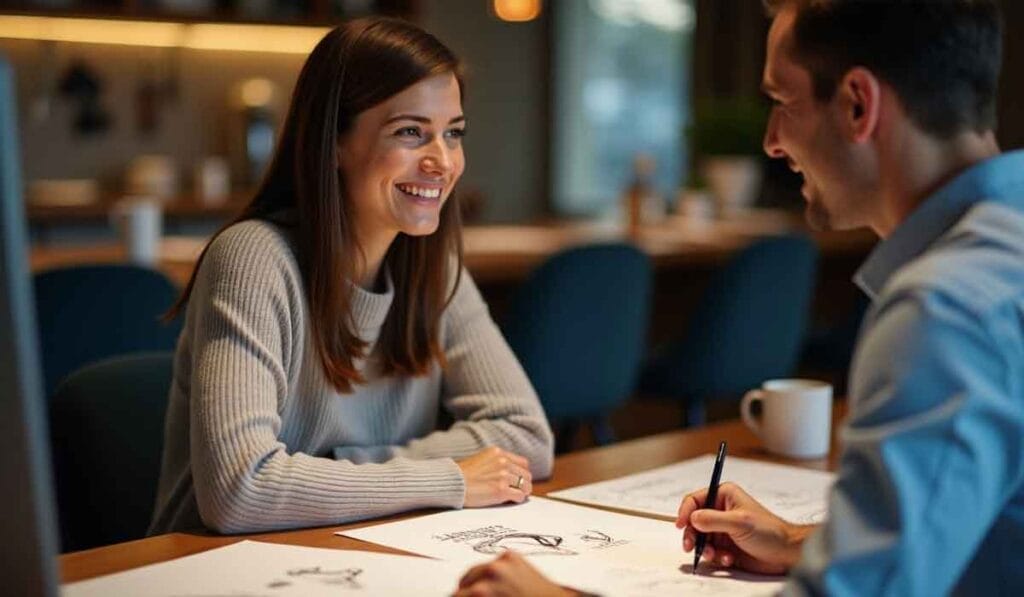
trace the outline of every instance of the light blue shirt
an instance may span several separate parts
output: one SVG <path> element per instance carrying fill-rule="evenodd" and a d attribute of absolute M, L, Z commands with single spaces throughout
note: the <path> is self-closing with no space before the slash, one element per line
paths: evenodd
<path fill-rule="evenodd" d="M 830 496 L 828 522 L 806 542 L 800 564 L 794 569 L 786 592 L 862 595 L 1024 594 L 1024 150 L 991 158 L 964 171 L 929 198 L 875 249 L 857 275 L 857 282 L 874 301 L 863 326 L 851 370 L 849 415 L 840 433 L 843 447 L 837 483 Z"/>

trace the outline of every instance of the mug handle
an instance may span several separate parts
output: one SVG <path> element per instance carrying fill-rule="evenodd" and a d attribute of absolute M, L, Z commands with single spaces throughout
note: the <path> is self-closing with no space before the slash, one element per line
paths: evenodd
<path fill-rule="evenodd" d="M 760 421 L 751 414 L 751 407 L 754 402 L 763 401 L 765 393 L 762 389 L 755 389 L 746 393 L 743 398 L 740 405 L 740 411 L 743 422 L 752 432 L 760 438 L 762 437 L 762 426 Z"/>

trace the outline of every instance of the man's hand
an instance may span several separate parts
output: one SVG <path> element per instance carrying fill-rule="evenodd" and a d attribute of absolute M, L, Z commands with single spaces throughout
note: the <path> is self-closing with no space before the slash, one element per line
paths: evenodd
<path fill-rule="evenodd" d="M 507 551 L 491 562 L 473 567 L 462 577 L 454 597 L 567 597 L 579 595 L 575 591 L 558 586 L 547 579 L 515 552 Z"/>
<path fill-rule="evenodd" d="M 703 509 L 707 493 L 706 489 L 687 494 L 681 502 L 676 523 L 677 528 L 685 528 L 683 539 L 683 551 L 693 551 L 697 532 L 712 533 L 703 549 L 702 559 L 726 567 L 734 566 L 752 572 L 766 574 L 785 574 L 799 559 L 802 542 L 817 527 L 813 525 L 802 526 L 788 523 L 769 511 L 734 483 L 723 483 L 718 489 L 715 509 Z"/>

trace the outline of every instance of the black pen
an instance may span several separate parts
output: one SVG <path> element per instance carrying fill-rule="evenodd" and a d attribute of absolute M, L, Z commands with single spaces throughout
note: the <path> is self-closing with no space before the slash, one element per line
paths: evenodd
<path fill-rule="evenodd" d="M 717 497 L 717 493 L 725 458 L 727 441 L 722 441 L 719 446 L 718 453 L 715 462 L 712 475 L 704 505 L 705 508 L 710 508 L 714 509 Z M 697 531 L 695 545 L 695 555 L 692 573 L 696 574 L 700 559 L 707 540 L 707 535 Z"/>

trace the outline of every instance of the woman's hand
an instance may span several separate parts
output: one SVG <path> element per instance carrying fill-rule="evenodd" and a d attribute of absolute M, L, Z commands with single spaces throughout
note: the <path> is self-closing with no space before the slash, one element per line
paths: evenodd
<path fill-rule="evenodd" d="M 532 491 L 532 478 L 527 460 L 521 456 L 505 451 L 495 446 L 490 446 L 469 457 L 457 462 L 462 472 L 466 485 L 464 507 L 482 507 L 509 502 L 522 503 Z"/>
<path fill-rule="evenodd" d="M 577 592 L 556 585 L 543 576 L 517 553 L 507 551 L 493 561 L 471 568 L 460 580 L 454 597 L 489 597 L 493 596 L 512 597 L 562 597 L 577 596 Z"/>
<path fill-rule="evenodd" d="M 702 559 L 715 562 L 724 567 L 734 566 L 748 571 L 766 574 L 785 574 L 799 559 L 802 542 L 817 526 L 790 524 L 771 512 L 733 483 L 724 483 L 718 487 L 715 509 L 703 509 L 707 490 L 701 490 L 685 496 L 678 510 L 677 528 L 686 527 L 683 539 L 683 551 L 693 551 L 696 540 L 696 532 L 712 533 L 702 553 Z"/>

